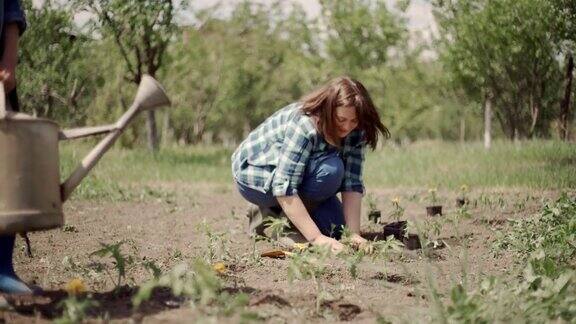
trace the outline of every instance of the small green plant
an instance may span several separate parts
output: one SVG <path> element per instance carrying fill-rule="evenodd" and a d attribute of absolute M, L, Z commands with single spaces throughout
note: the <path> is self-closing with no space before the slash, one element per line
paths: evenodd
<path fill-rule="evenodd" d="M 393 238 L 393 236 L 390 236 L 385 239 L 387 240 L 373 241 L 368 242 L 373 246 L 369 249 L 371 252 L 371 256 L 373 260 L 380 259 L 388 259 L 390 255 L 402 253 L 403 248 L 404 244 Z"/>
<path fill-rule="evenodd" d="M 452 224 L 455 232 L 455 237 L 460 238 L 461 236 L 461 232 L 460 234 L 461 228 L 461 223 L 463 220 L 467 220 L 472 218 L 472 216 L 469 210 L 468 209 L 467 205 L 463 205 L 463 206 L 459 208 L 454 212 L 449 214 L 446 218 L 446 222 Z"/>
<path fill-rule="evenodd" d="M 433 205 L 437 205 L 439 201 L 438 198 L 438 189 L 436 188 L 430 188 L 428 191 L 428 199 L 430 204 Z"/>
<path fill-rule="evenodd" d="M 398 197 L 394 197 L 392 200 L 393 210 L 390 214 L 390 216 L 393 220 L 398 221 L 401 219 L 404 214 L 405 210 L 400 204 L 400 198 Z"/>
<path fill-rule="evenodd" d="M 468 185 L 465 184 L 460 186 L 459 195 L 460 198 L 465 199 L 466 199 L 467 196 L 470 190 L 469 189 Z"/>
<path fill-rule="evenodd" d="M 234 258 L 229 254 L 229 250 L 227 247 L 227 242 L 226 233 L 217 233 L 212 230 L 205 220 L 199 225 L 199 230 L 203 232 L 206 236 L 208 240 L 207 249 L 207 253 L 204 254 L 204 258 L 206 262 L 211 264 L 216 261 L 229 260 Z"/>
<path fill-rule="evenodd" d="M 377 205 L 377 198 L 372 194 L 367 194 L 365 200 L 368 206 L 368 210 L 369 212 L 373 211 L 378 210 Z"/>
<path fill-rule="evenodd" d="M 120 287 L 122 283 L 122 281 L 126 279 L 127 269 L 134 264 L 134 257 L 131 255 L 127 255 L 123 253 L 121 249 L 122 245 L 126 243 L 126 241 L 121 241 L 115 244 L 99 243 L 103 247 L 98 250 L 91 253 L 90 258 L 96 256 L 100 258 L 107 258 L 109 257 L 113 259 L 113 269 L 115 269 L 117 275 L 115 280 L 114 277 L 110 271 L 108 266 L 102 263 L 98 263 L 99 269 L 103 269 L 105 271 L 115 284 L 116 289 Z"/>
<path fill-rule="evenodd" d="M 58 304 L 58 307 L 62 309 L 62 316 L 54 321 L 54 323 L 61 324 L 70 324 L 79 323 L 83 321 L 86 316 L 87 310 L 98 305 L 98 303 L 88 298 L 79 298 L 75 295 L 71 295 L 65 299 Z"/>
<path fill-rule="evenodd" d="M 316 311 L 319 315 L 322 302 L 330 298 L 330 294 L 325 290 L 322 281 L 322 276 L 326 270 L 327 262 L 332 255 L 332 254 L 329 248 L 325 246 L 312 246 L 311 248 L 305 249 L 298 253 L 294 253 L 290 258 L 290 262 L 288 266 L 288 281 L 312 279 L 315 283 L 316 289 Z"/>
<path fill-rule="evenodd" d="M 190 265 L 183 263 L 178 265 L 166 273 L 152 279 L 140 286 L 138 291 L 131 301 L 136 309 L 144 302 L 149 300 L 155 288 L 162 287 L 169 288 L 175 296 L 187 298 L 195 306 L 206 312 L 230 316 L 238 309 L 248 305 L 248 297 L 244 294 L 232 294 L 224 289 L 224 283 L 219 277 L 217 272 L 208 264 L 201 259 L 197 259 Z"/>
<path fill-rule="evenodd" d="M 270 231 L 270 236 L 277 239 L 284 236 L 286 232 L 290 227 L 289 220 L 285 217 L 269 217 L 264 218 L 264 224 L 266 228 Z"/>
<path fill-rule="evenodd" d="M 372 194 L 368 194 L 366 200 L 366 201 L 368 205 L 368 218 L 371 222 L 376 224 L 379 223 L 381 216 L 381 212 L 377 207 L 377 200 Z"/>

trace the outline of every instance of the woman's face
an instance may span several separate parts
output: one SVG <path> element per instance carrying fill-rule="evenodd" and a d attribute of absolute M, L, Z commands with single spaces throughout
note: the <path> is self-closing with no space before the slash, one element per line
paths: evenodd
<path fill-rule="evenodd" d="M 358 120 L 356 112 L 356 108 L 352 106 L 340 106 L 336 108 L 335 115 L 335 123 L 337 130 L 338 137 L 343 138 L 345 137 L 358 126 Z"/>

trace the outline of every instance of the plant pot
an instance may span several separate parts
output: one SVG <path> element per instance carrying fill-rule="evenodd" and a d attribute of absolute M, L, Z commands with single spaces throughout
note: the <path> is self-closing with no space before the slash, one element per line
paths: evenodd
<path fill-rule="evenodd" d="M 456 198 L 456 206 L 459 208 L 464 207 L 464 206 L 469 204 L 469 200 L 467 198 L 463 197 L 460 197 Z"/>
<path fill-rule="evenodd" d="M 379 221 L 381 217 L 381 211 L 379 210 L 371 210 L 368 215 L 368 219 L 373 223 L 377 224 Z"/>
<path fill-rule="evenodd" d="M 433 216 L 442 215 L 442 205 L 436 205 L 432 206 L 428 206 L 426 207 L 427 215 L 429 216 Z"/>
<path fill-rule="evenodd" d="M 421 243 L 417 234 L 408 234 L 408 236 L 407 237 L 403 237 L 402 241 L 406 248 L 409 250 L 421 249 Z"/>
<path fill-rule="evenodd" d="M 384 237 L 386 238 L 391 235 L 396 239 L 400 241 L 402 241 L 406 233 L 407 223 L 407 221 L 400 221 L 391 223 L 385 225 L 383 231 Z"/>

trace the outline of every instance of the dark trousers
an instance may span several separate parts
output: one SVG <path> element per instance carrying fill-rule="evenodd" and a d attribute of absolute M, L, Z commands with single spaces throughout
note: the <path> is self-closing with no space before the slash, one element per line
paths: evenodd
<path fill-rule="evenodd" d="M 14 273 L 12 262 L 13 252 L 15 240 L 15 234 L 10 234 L 8 235 L 0 235 L 0 273 L 13 275 Z M 19 105 L 16 88 L 14 90 L 7 94 L 6 99 L 11 105 L 11 110 L 15 111 L 19 111 Z"/>
<path fill-rule="evenodd" d="M 298 189 L 298 195 L 303 201 L 312 219 L 320 230 L 322 234 L 332 237 L 336 239 L 340 239 L 343 227 L 345 224 L 342 204 L 336 195 L 342 183 L 344 175 L 344 166 L 340 157 L 336 154 L 332 154 L 316 160 L 311 160 L 306 169 L 302 183 Z M 281 210 L 278 202 L 271 192 L 264 193 L 241 184 L 237 183 L 240 194 L 248 201 L 260 207 L 270 207 Z"/>

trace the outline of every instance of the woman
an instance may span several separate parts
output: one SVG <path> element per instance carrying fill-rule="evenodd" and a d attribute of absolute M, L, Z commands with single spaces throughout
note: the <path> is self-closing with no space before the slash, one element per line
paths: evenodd
<path fill-rule="evenodd" d="M 336 253 L 344 247 L 339 241 L 344 224 L 352 233 L 351 240 L 357 247 L 367 242 L 360 235 L 361 198 L 364 192 L 362 174 L 365 146 L 375 149 L 379 133 L 389 138 L 389 132 L 380 120 L 377 110 L 364 86 L 359 81 L 346 77 L 339 77 L 295 103 L 281 109 L 266 120 L 243 141 L 232 156 L 233 174 L 241 195 L 247 200 L 263 209 L 282 210 L 291 222 L 307 241 L 314 245 L 327 245 Z M 335 195 L 341 191 L 342 201 Z"/>

